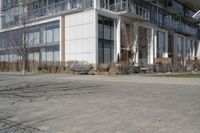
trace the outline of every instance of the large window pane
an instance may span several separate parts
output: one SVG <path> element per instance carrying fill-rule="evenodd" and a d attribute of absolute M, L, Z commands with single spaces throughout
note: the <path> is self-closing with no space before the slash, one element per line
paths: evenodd
<path fill-rule="evenodd" d="M 177 42 L 177 56 L 181 57 L 183 53 L 183 38 L 182 37 L 178 37 Z"/>
<path fill-rule="evenodd" d="M 110 63 L 111 61 L 111 51 L 110 47 L 105 46 L 104 49 L 104 63 Z"/>
<path fill-rule="evenodd" d="M 114 35 L 115 35 L 114 32 L 114 20 L 112 20 L 112 19 L 101 16 L 99 16 L 98 25 L 98 34 L 99 38 L 98 55 L 98 63 L 105 63 L 109 64 L 109 63 L 113 62 L 114 56 L 114 43 L 113 43 L 115 38 Z"/>
<path fill-rule="evenodd" d="M 51 29 L 52 30 L 47 30 L 47 43 L 52 43 L 53 41 L 53 30 Z"/>
<path fill-rule="evenodd" d="M 35 52 L 37 53 L 34 53 L 34 61 L 38 61 L 38 63 L 40 59 L 39 54 L 40 56 L 39 52 Z"/>
<path fill-rule="evenodd" d="M 163 58 L 163 55 L 165 51 L 165 33 L 163 32 L 157 32 L 157 57 L 159 58 Z"/>
<path fill-rule="evenodd" d="M 41 60 L 42 62 L 46 62 L 47 58 L 46 57 L 46 52 L 47 51 L 43 50 L 41 52 Z"/>
<path fill-rule="evenodd" d="M 104 25 L 104 39 L 108 40 L 112 39 L 111 38 L 110 34 L 111 35 L 110 29 L 111 31 L 110 26 L 106 25 Z"/>
<path fill-rule="evenodd" d="M 99 40 L 98 45 L 99 43 L 98 52 L 98 61 L 100 64 L 105 62 L 102 60 L 104 59 L 103 54 L 103 44 L 101 40 Z"/>
<path fill-rule="evenodd" d="M 60 52 L 58 51 L 54 51 L 54 62 L 59 62 L 60 60 Z"/>
<path fill-rule="evenodd" d="M 47 61 L 49 62 L 53 62 L 53 53 L 54 52 L 50 51 L 48 52 L 47 53 Z"/>
<path fill-rule="evenodd" d="M 42 33 L 42 43 L 46 43 L 46 35 L 47 37 L 46 33 L 45 29 Z"/>
<path fill-rule="evenodd" d="M 4 61 L 4 55 L 0 55 L 0 61 Z"/>
<path fill-rule="evenodd" d="M 35 32 L 34 35 L 34 44 L 37 44 L 37 46 L 40 42 L 40 38 L 39 40 L 40 36 L 39 32 Z"/>
<path fill-rule="evenodd" d="M 32 53 L 31 52 L 28 56 L 28 60 L 31 61 L 33 61 L 34 57 L 34 54 Z"/>
<path fill-rule="evenodd" d="M 55 29 L 54 30 L 54 42 L 59 42 L 60 38 L 60 32 L 58 28 L 57 28 Z"/>

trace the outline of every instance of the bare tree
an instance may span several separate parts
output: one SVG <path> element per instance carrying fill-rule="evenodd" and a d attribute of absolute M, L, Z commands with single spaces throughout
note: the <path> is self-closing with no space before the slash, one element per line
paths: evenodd
<path fill-rule="evenodd" d="M 26 67 L 26 63 L 28 60 L 28 56 L 34 46 L 35 42 L 37 41 L 38 35 L 39 34 L 34 34 L 30 27 L 31 25 L 31 21 L 29 18 L 27 11 L 27 7 L 30 1 L 24 0 L 19 0 L 18 7 L 18 8 L 14 10 L 15 11 L 17 12 L 19 18 L 15 24 L 17 23 L 16 28 L 17 26 L 16 30 L 8 31 L 2 34 L 3 38 L 4 39 L 6 40 L 8 47 L 7 45 L 9 51 L 18 56 L 21 57 L 22 63 L 22 71 L 23 75 L 25 75 Z M 9 12 L 7 12 L 6 16 L 9 17 L 13 17 L 13 11 L 11 11 Z"/>
<path fill-rule="evenodd" d="M 152 41 L 148 39 L 150 39 L 149 34 L 150 34 L 147 28 L 138 27 L 138 34 L 132 33 L 132 35 L 129 30 L 132 28 L 128 27 L 125 23 L 122 23 L 122 38 L 123 36 L 122 43 L 122 47 L 121 49 L 125 51 L 126 51 L 126 59 L 128 63 L 136 63 L 136 59 L 138 54 L 140 50 L 145 50 L 147 51 L 150 46 L 149 47 L 149 42 Z M 139 21 L 142 23 L 143 23 L 143 21 Z M 131 38 L 130 36 L 131 35 Z M 133 36 L 135 37 L 132 37 Z"/>

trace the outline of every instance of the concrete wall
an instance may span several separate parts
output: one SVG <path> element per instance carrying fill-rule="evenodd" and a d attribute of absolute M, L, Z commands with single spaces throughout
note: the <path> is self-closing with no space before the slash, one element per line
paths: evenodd
<path fill-rule="evenodd" d="M 96 23 L 97 23 L 96 15 L 96 11 L 94 10 L 89 10 L 83 12 L 67 15 L 65 17 L 65 61 L 85 61 L 89 63 L 96 64 L 97 62 L 97 53 L 98 55 L 97 48 L 97 27 Z"/>

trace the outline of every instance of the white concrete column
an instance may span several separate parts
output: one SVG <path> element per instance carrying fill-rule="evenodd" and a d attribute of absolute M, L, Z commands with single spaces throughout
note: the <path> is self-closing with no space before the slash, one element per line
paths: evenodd
<path fill-rule="evenodd" d="M 94 22 L 95 20 L 94 25 L 94 29 L 95 37 L 94 41 L 95 49 L 96 50 L 95 53 L 96 53 L 94 59 L 94 63 L 95 65 L 98 64 L 98 53 L 99 55 L 98 50 L 98 12 L 96 9 L 94 12 L 95 16 L 94 14 Z"/>
<path fill-rule="evenodd" d="M 133 27 L 134 29 L 133 30 L 134 34 L 133 32 L 134 36 L 134 46 L 133 47 L 135 53 L 136 51 L 135 63 L 138 64 L 139 62 L 139 52 L 138 39 L 138 27 L 137 23 L 134 23 Z"/>
<path fill-rule="evenodd" d="M 154 59 L 158 58 L 157 57 L 157 36 L 158 38 L 157 34 L 157 30 L 154 30 Z"/>
<path fill-rule="evenodd" d="M 100 0 L 94 0 L 94 9 L 100 10 Z"/>
<path fill-rule="evenodd" d="M 152 28 L 150 29 L 149 30 L 149 35 L 150 33 L 149 38 L 150 36 L 149 40 L 150 38 L 149 42 L 148 53 L 148 64 L 153 64 L 153 60 L 154 56 L 153 55 L 154 51 L 153 53 L 154 49 L 153 50 L 154 42 L 154 29 Z"/>
<path fill-rule="evenodd" d="M 116 57 L 115 55 L 116 58 L 116 62 L 119 54 L 119 57 L 121 57 L 121 18 L 119 18 L 116 26 L 117 26 L 116 29 L 116 34 L 117 32 L 116 37 Z"/>
<path fill-rule="evenodd" d="M 182 48 L 183 52 L 182 50 L 183 54 L 182 57 L 183 55 L 182 60 L 182 64 L 185 65 L 186 63 L 186 50 L 187 46 L 186 48 L 187 42 L 187 38 L 185 36 L 183 39 L 183 46 L 182 44 L 183 47 Z"/>
<path fill-rule="evenodd" d="M 60 21 L 60 58 L 61 62 L 64 62 L 62 63 L 66 62 L 65 55 L 65 44 L 66 46 L 65 41 L 65 36 L 66 38 L 65 31 L 65 23 L 66 19 L 65 21 L 65 16 L 61 16 Z"/>
<path fill-rule="evenodd" d="M 195 55 L 195 40 L 192 40 L 192 58 L 194 61 Z"/>
<path fill-rule="evenodd" d="M 167 58 L 168 58 L 168 44 L 169 46 L 168 39 L 168 32 L 165 32 L 165 49 L 164 56 L 162 57 Z"/>
<path fill-rule="evenodd" d="M 198 40 L 197 43 L 197 49 L 196 56 L 199 60 L 200 58 L 200 40 Z"/>
<path fill-rule="evenodd" d="M 183 52 L 184 64 L 188 58 L 187 51 L 188 39 L 186 37 L 184 41 L 185 43 L 183 47 Z"/>

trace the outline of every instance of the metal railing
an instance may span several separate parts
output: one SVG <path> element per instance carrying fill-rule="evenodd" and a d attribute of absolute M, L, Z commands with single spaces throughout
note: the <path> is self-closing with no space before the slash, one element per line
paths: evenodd
<path fill-rule="evenodd" d="M 120 2 L 115 4 L 109 5 L 104 5 L 103 8 L 114 12 L 116 13 L 120 13 L 121 11 L 121 13 L 125 11 L 132 13 L 135 15 L 139 16 L 145 19 L 146 20 L 150 20 L 150 11 L 147 9 L 143 7 L 142 7 L 139 5 L 129 2 Z"/>
<path fill-rule="evenodd" d="M 64 13 L 68 13 L 72 12 L 81 11 L 87 9 L 93 8 L 94 6 L 94 0 L 78 0 L 75 2 L 64 1 L 48 5 L 44 6 L 40 8 L 35 9 L 31 9 L 27 8 L 27 11 L 25 15 L 18 14 L 19 18 L 17 21 L 13 21 L 7 22 L 2 21 L 2 29 L 5 29 L 14 27 L 20 25 L 20 23 L 23 15 L 27 20 L 27 22 L 43 17 L 51 16 L 56 15 L 58 15 Z M 2 15 L 9 18 L 11 17 L 8 15 Z M 2 19 L 7 19 L 5 18 L 4 18 Z M 1 15 L 0 17 L 2 17 Z"/>
<path fill-rule="evenodd" d="M 168 28 L 169 29 L 175 30 L 177 32 L 186 33 L 184 34 L 192 35 L 196 35 L 197 31 L 197 30 L 190 25 L 187 24 L 173 19 L 169 17 L 165 17 L 162 21 L 158 23 L 159 25 L 159 26 Z"/>
<path fill-rule="evenodd" d="M 94 7 L 93 6 L 93 0 L 84 0 L 86 1 L 78 0 L 80 1 L 73 2 L 71 3 L 67 1 L 64 1 L 53 4 L 39 8 L 38 9 L 28 10 L 28 13 L 27 13 L 30 18 L 30 19 L 34 19 L 39 17 L 48 16 L 54 15 L 57 14 L 64 12 L 65 12 L 65 13 L 74 11 L 78 10 L 82 10 L 90 8 Z"/>

